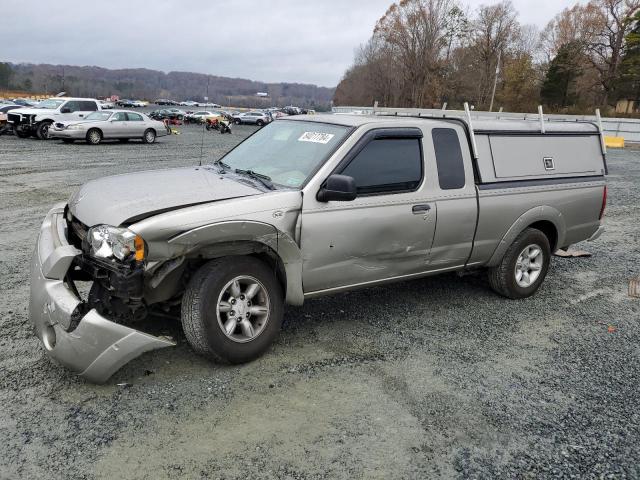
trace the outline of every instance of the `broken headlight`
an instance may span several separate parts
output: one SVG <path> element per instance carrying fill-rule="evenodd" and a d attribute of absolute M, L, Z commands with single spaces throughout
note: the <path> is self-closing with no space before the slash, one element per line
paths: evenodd
<path fill-rule="evenodd" d="M 91 228 L 88 232 L 87 239 L 89 246 L 89 251 L 92 256 L 99 258 L 111 259 L 114 258 L 121 261 L 133 260 L 138 261 L 144 261 L 146 254 L 144 240 L 140 236 L 125 228 L 121 228 L 104 225 L 100 225 Z"/>

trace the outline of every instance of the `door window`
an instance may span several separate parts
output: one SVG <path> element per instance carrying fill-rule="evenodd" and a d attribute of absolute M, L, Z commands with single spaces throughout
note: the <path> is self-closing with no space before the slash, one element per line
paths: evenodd
<path fill-rule="evenodd" d="M 91 101 L 80 101 L 76 102 L 78 105 L 78 110 L 81 111 L 96 111 L 98 110 L 97 105 L 95 102 Z"/>
<path fill-rule="evenodd" d="M 61 108 L 64 109 L 68 109 L 70 113 L 72 113 L 80 110 L 78 101 L 69 101 Z"/>
<path fill-rule="evenodd" d="M 466 182 L 465 178 L 464 163 L 459 139 L 456 130 L 448 128 L 435 128 L 432 132 L 432 136 L 434 145 L 440 188 L 444 190 L 457 189 L 463 188 Z"/>
<path fill-rule="evenodd" d="M 386 139 L 376 139 L 369 142 L 357 156 L 343 169 L 341 174 L 354 177 L 358 194 L 363 195 L 406 192 L 417 189 L 422 179 L 422 159 L 421 138 L 388 138 Z"/>
<path fill-rule="evenodd" d="M 127 116 L 129 121 L 143 121 L 143 117 L 140 115 L 136 113 L 129 113 L 128 111 Z"/>
<path fill-rule="evenodd" d="M 112 120 L 117 121 L 126 121 L 126 113 L 122 112 L 118 112 L 113 115 Z"/>

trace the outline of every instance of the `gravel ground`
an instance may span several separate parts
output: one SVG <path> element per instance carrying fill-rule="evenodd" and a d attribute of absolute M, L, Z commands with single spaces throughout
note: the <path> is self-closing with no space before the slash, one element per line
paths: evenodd
<path fill-rule="evenodd" d="M 491 293 L 482 275 L 447 275 L 309 301 L 302 308 L 289 308 L 280 339 L 264 357 L 248 365 L 231 367 L 211 364 L 193 354 L 175 322 L 163 319 L 151 327 L 178 338 L 178 347 L 148 353 L 125 366 L 104 386 L 89 385 L 49 360 L 32 334 L 27 314 L 29 260 L 41 219 L 53 203 L 63 201 L 82 183 L 102 175 L 198 163 L 202 142 L 199 127 L 183 127 L 181 135 L 160 139 L 156 145 L 107 144 L 96 147 L 0 137 L 0 287 L 0 478 L 280 479 L 369 478 L 640 478 L 640 351 L 640 301 L 627 297 L 628 279 L 640 275 L 640 217 L 637 206 L 640 193 L 640 151 L 611 151 L 607 232 L 599 241 L 581 246 L 594 254 L 592 258 L 554 260 L 544 287 L 533 299 L 510 302 Z M 254 130 L 250 127 L 237 127 L 232 135 L 205 134 L 205 160 L 213 160 Z"/>

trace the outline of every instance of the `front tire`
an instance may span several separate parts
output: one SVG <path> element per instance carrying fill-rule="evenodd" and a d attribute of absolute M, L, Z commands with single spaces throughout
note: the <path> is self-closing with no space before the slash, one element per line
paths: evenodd
<path fill-rule="evenodd" d="M 14 128 L 14 131 L 15 135 L 22 139 L 27 138 L 30 136 L 30 132 L 27 130 L 26 130 L 19 128 Z"/>
<path fill-rule="evenodd" d="M 151 144 L 155 142 L 156 136 L 156 135 L 155 131 L 151 129 L 147 129 L 144 133 L 143 138 L 143 143 L 147 144 Z"/>
<path fill-rule="evenodd" d="M 234 364 L 249 362 L 261 356 L 278 336 L 282 323 L 284 306 L 282 289 L 272 270 L 264 262 L 252 257 L 227 257 L 211 261 L 200 268 L 191 280 L 185 292 L 182 302 L 182 326 L 188 342 L 197 353 L 215 361 Z"/>
<path fill-rule="evenodd" d="M 93 128 L 95 129 L 90 129 L 87 133 L 86 138 L 86 142 L 89 144 L 94 145 L 98 145 L 102 140 L 102 134 L 100 130 Z"/>
<path fill-rule="evenodd" d="M 534 295 L 543 283 L 550 265 L 551 253 L 550 243 L 546 235 L 538 229 L 528 228 L 518 235 L 506 252 L 500 264 L 490 269 L 488 273 L 490 286 L 497 293 L 510 299 L 522 299 Z"/>
<path fill-rule="evenodd" d="M 48 138 L 48 134 L 51 123 L 52 122 L 43 121 L 38 124 L 36 128 L 36 134 L 38 139 L 43 140 L 47 140 Z"/>

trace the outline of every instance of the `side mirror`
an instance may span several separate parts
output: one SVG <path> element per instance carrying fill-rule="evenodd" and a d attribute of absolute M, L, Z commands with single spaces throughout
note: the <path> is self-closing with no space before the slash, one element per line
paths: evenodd
<path fill-rule="evenodd" d="M 60 112 L 64 114 L 65 113 L 71 113 L 71 109 L 67 107 L 65 107 L 61 109 Z"/>
<path fill-rule="evenodd" d="M 357 198 L 357 190 L 355 181 L 353 177 L 337 174 L 333 174 L 328 177 L 323 186 L 317 194 L 317 200 L 321 202 L 336 201 L 351 201 Z"/>

